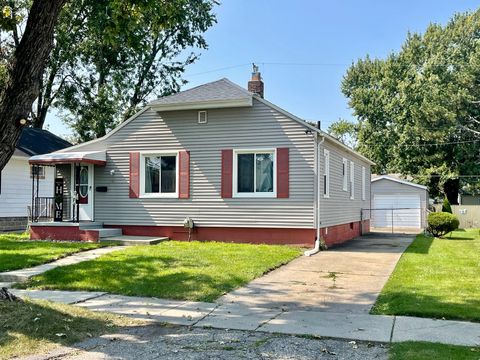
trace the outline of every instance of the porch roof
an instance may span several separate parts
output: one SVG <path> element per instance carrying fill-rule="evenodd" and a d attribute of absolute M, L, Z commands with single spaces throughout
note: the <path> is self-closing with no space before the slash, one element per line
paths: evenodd
<path fill-rule="evenodd" d="M 100 165 L 106 165 L 106 151 L 86 151 L 84 152 L 56 152 L 40 155 L 32 156 L 29 160 L 30 164 L 47 164 L 61 164 L 82 163 L 86 163 Z"/>

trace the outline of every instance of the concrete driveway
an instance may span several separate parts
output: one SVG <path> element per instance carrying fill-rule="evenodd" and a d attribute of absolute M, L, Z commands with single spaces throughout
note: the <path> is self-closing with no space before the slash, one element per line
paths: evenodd
<path fill-rule="evenodd" d="M 286 311 L 297 310 L 307 310 L 362 314 L 368 313 L 396 265 L 403 252 L 414 239 L 414 235 L 400 235 L 373 233 L 353 240 L 345 244 L 317 254 L 310 257 L 303 256 L 278 269 L 271 272 L 251 282 L 246 286 L 236 290 L 218 299 L 218 303 L 235 303 L 252 307 L 282 308 Z"/>

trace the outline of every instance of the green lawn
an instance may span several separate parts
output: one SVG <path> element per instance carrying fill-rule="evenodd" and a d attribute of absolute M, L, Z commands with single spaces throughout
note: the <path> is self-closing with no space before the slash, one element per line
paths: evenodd
<path fill-rule="evenodd" d="M 147 296 L 172 299 L 203 301 L 212 301 L 225 293 L 243 285 L 268 271 L 288 262 L 301 254 L 301 249 L 287 246 L 256 245 L 213 242 L 188 242 L 168 241 L 152 246 L 138 246 L 115 252 L 90 261 L 55 269 L 33 278 L 25 286 L 32 288 L 49 289 L 104 291 L 117 294 Z"/>
<path fill-rule="evenodd" d="M 476 348 L 460 346 L 445 345 L 436 343 L 416 342 L 403 342 L 401 343 L 395 343 L 391 345 L 389 353 L 390 360 L 423 360 L 427 359 L 436 360 L 454 360 L 458 359 L 467 360 L 476 360 L 480 359 L 480 348 Z"/>
<path fill-rule="evenodd" d="M 21 234 L 7 233 L 9 234 L 0 234 L 0 272 L 31 267 L 52 261 L 70 254 L 84 250 L 92 249 L 103 245 L 93 243 L 77 242 L 62 242 L 40 241 L 28 241 L 29 235 L 25 233 Z"/>
<path fill-rule="evenodd" d="M 480 277 L 479 273 L 480 265 L 480 237 L 478 229 L 472 230 L 458 230 L 448 235 L 443 239 L 434 238 L 418 235 L 414 241 L 402 256 L 392 275 L 379 296 L 375 305 L 372 310 L 374 314 L 407 315 L 426 317 L 480 321 Z"/>
<path fill-rule="evenodd" d="M 31 354 L 40 354 L 59 345 L 69 345 L 88 338 L 114 331 L 123 326 L 135 326 L 144 323 L 139 321 L 126 318 L 111 314 L 91 312 L 82 308 L 43 301 L 33 302 L 28 301 L 24 303 L 0 301 L 0 360 Z"/>

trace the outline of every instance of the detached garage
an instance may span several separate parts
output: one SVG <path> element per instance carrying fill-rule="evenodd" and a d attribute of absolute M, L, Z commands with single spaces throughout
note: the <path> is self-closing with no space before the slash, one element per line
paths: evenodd
<path fill-rule="evenodd" d="M 372 179 L 371 184 L 371 227 L 379 229 L 400 229 L 411 230 L 425 228 L 426 211 L 428 204 L 428 187 L 387 175 L 382 175 Z"/>

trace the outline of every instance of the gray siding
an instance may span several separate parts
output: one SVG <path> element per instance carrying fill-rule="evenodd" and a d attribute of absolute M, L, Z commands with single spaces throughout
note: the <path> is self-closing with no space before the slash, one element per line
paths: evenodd
<path fill-rule="evenodd" d="M 356 156 L 346 151 L 327 139 L 320 146 L 319 156 L 320 166 L 319 174 L 320 182 L 320 227 L 327 227 L 361 220 L 361 208 L 370 208 L 370 165 Z M 323 195 L 323 178 L 325 162 L 324 161 L 324 148 L 330 151 L 330 197 L 326 199 Z M 348 180 L 347 187 L 347 191 L 343 191 L 343 179 L 342 170 L 343 158 L 348 159 L 347 176 Z M 350 199 L 350 161 L 354 161 L 354 200 Z M 365 200 L 362 200 L 362 166 L 365 167 L 365 185 L 366 187 Z M 366 219 L 364 214 L 364 220 Z"/>
<path fill-rule="evenodd" d="M 197 111 L 176 111 L 159 113 L 148 110 L 108 138 L 82 147 L 82 151 L 107 148 L 107 167 L 95 166 L 95 186 L 108 186 L 108 193 L 95 193 L 95 220 L 111 224 L 140 225 L 181 225 L 185 217 L 189 216 L 200 226 L 303 228 L 314 228 L 314 141 L 311 135 L 306 134 L 303 126 L 255 99 L 253 108 L 218 109 L 208 110 L 208 124 L 197 125 Z M 243 198 L 221 199 L 221 149 L 260 148 L 273 148 L 290 147 L 290 195 L 289 199 L 265 198 L 261 199 Z M 129 151 L 167 151 L 190 150 L 191 162 L 191 199 L 167 199 L 129 198 Z M 109 174 L 111 170 L 115 170 L 114 175 Z"/>
<path fill-rule="evenodd" d="M 374 195 L 377 194 L 395 195 L 396 194 L 416 194 L 420 195 L 421 206 L 425 209 L 428 205 L 428 192 L 427 190 L 386 179 L 383 179 L 372 182 L 371 186 L 372 190 L 372 205 L 373 203 Z"/>

